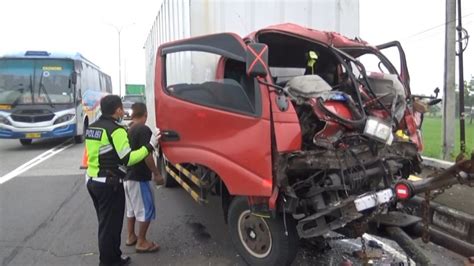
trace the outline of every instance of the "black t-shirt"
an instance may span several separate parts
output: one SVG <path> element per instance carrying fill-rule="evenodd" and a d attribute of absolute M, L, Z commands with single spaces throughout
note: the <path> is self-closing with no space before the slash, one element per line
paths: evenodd
<path fill-rule="evenodd" d="M 134 124 L 128 131 L 128 136 L 130 144 L 131 149 L 134 150 L 138 149 L 143 146 L 149 143 L 150 139 L 152 135 L 152 132 L 148 126 L 141 124 Z M 133 166 L 129 167 L 129 173 L 127 173 L 128 180 L 141 181 L 150 181 L 152 177 L 151 171 L 146 164 L 144 160 L 139 163 Z"/>

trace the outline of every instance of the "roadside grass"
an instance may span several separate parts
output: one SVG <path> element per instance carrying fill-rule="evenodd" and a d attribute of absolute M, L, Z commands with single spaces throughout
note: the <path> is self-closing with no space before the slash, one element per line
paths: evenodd
<path fill-rule="evenodd" d="M 442 121 L 441 117 L 431 117 L 425 116 L 422 127 L 423 138 L 424 144 L 424 150 L 422 154 L 425 156 L 440 159 L 442 150 Z M 469 117 L 466 121 L 466 150 L 469 155 L 474 149 L 474 124 L 469 124 Z M 459 120 L 456 120 L 455 137 L 455 146 L 454 152 L 451 157 L 451 161 L 454 161 L 455 157 L 459 154 L 460 149 L 459 145 L 460 139 L 459 133 L 460 125 Z"/>

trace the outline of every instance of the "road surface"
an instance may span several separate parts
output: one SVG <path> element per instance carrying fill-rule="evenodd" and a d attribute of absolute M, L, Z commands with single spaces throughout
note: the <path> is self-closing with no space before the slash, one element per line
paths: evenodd
<path fill-rule="evenodd" d="M 98 265 L 97 242 L 97 221 L 91 200 L 85 188 L 84 171 L 79 169 L 84 145 L 74 145 L 67 140 L 61 140 L 36 142 L 29 146 L 21 146 L 17 140 L 0 140 L 0 261 L 3 266 L 20 265 Z M 123 252 L 131 256 L 134 265 L 246 265 L 233 248 L 228 236 L 218 199 L 212 200 L 205 206 L 198 206 L 187 193 L 178 188 L 172 189 L 159 188 L 155 194 L 157 209 L 157 220 L 152 223 L 149 235 L 150 239 L 158 242 L 163 247 L 157 254 L 136 254 L 133 247 L 122 247 Z M 301 248 L 293 265 L 338 265 L 345 256 L 357 265 L 362 263 L 352 256 L 352 252 L 360 249 L 360 240 L 341 240 L 330 242 L 331 249 L 323 253 L 317 251 L 314 247 L 303 242 L 299 244 Z M 382 240 L 383 250 L 377 249 L 369 251 L 379 256 L 373 263 L 379 265 L 406 260 L 405 255 L 393 242 Z M 425 246 L 428 253 L 438 265 L 463 265 L 463 258 L 442 248 L 431 244 Z M 125 242 L 125 227 L 122 236 Z"/>

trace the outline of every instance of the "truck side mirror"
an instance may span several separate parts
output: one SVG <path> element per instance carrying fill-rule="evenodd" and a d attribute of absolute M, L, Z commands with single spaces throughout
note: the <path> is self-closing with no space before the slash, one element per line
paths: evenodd
<path fill-rule="evenodd" d="M 247 75 L 251 77 L 265 77 L 268 73 L 268 47 L 266 44 L 256 43 L 251 43 L 247 45 L 246 68 Z"/>

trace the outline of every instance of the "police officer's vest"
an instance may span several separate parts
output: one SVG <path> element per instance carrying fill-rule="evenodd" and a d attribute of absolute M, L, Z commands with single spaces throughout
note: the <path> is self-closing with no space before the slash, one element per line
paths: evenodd
<path fill-rule="evenodd" d="M 88 153 L 88 165 L 87 174 L 91 177 L 105 177 L 116 176 L 123 178 L 126 172 L 126 165 L 128 161 L 128 155 L 131 151 L 130 147 L 118 147 L 114 145 L 112 135 L 115 130 L 126 130 L 124 127 L 116 123 L 112 118 L 101 116 L 98 120 L 89 126 L 86 131 L 86 146 Z"/>

